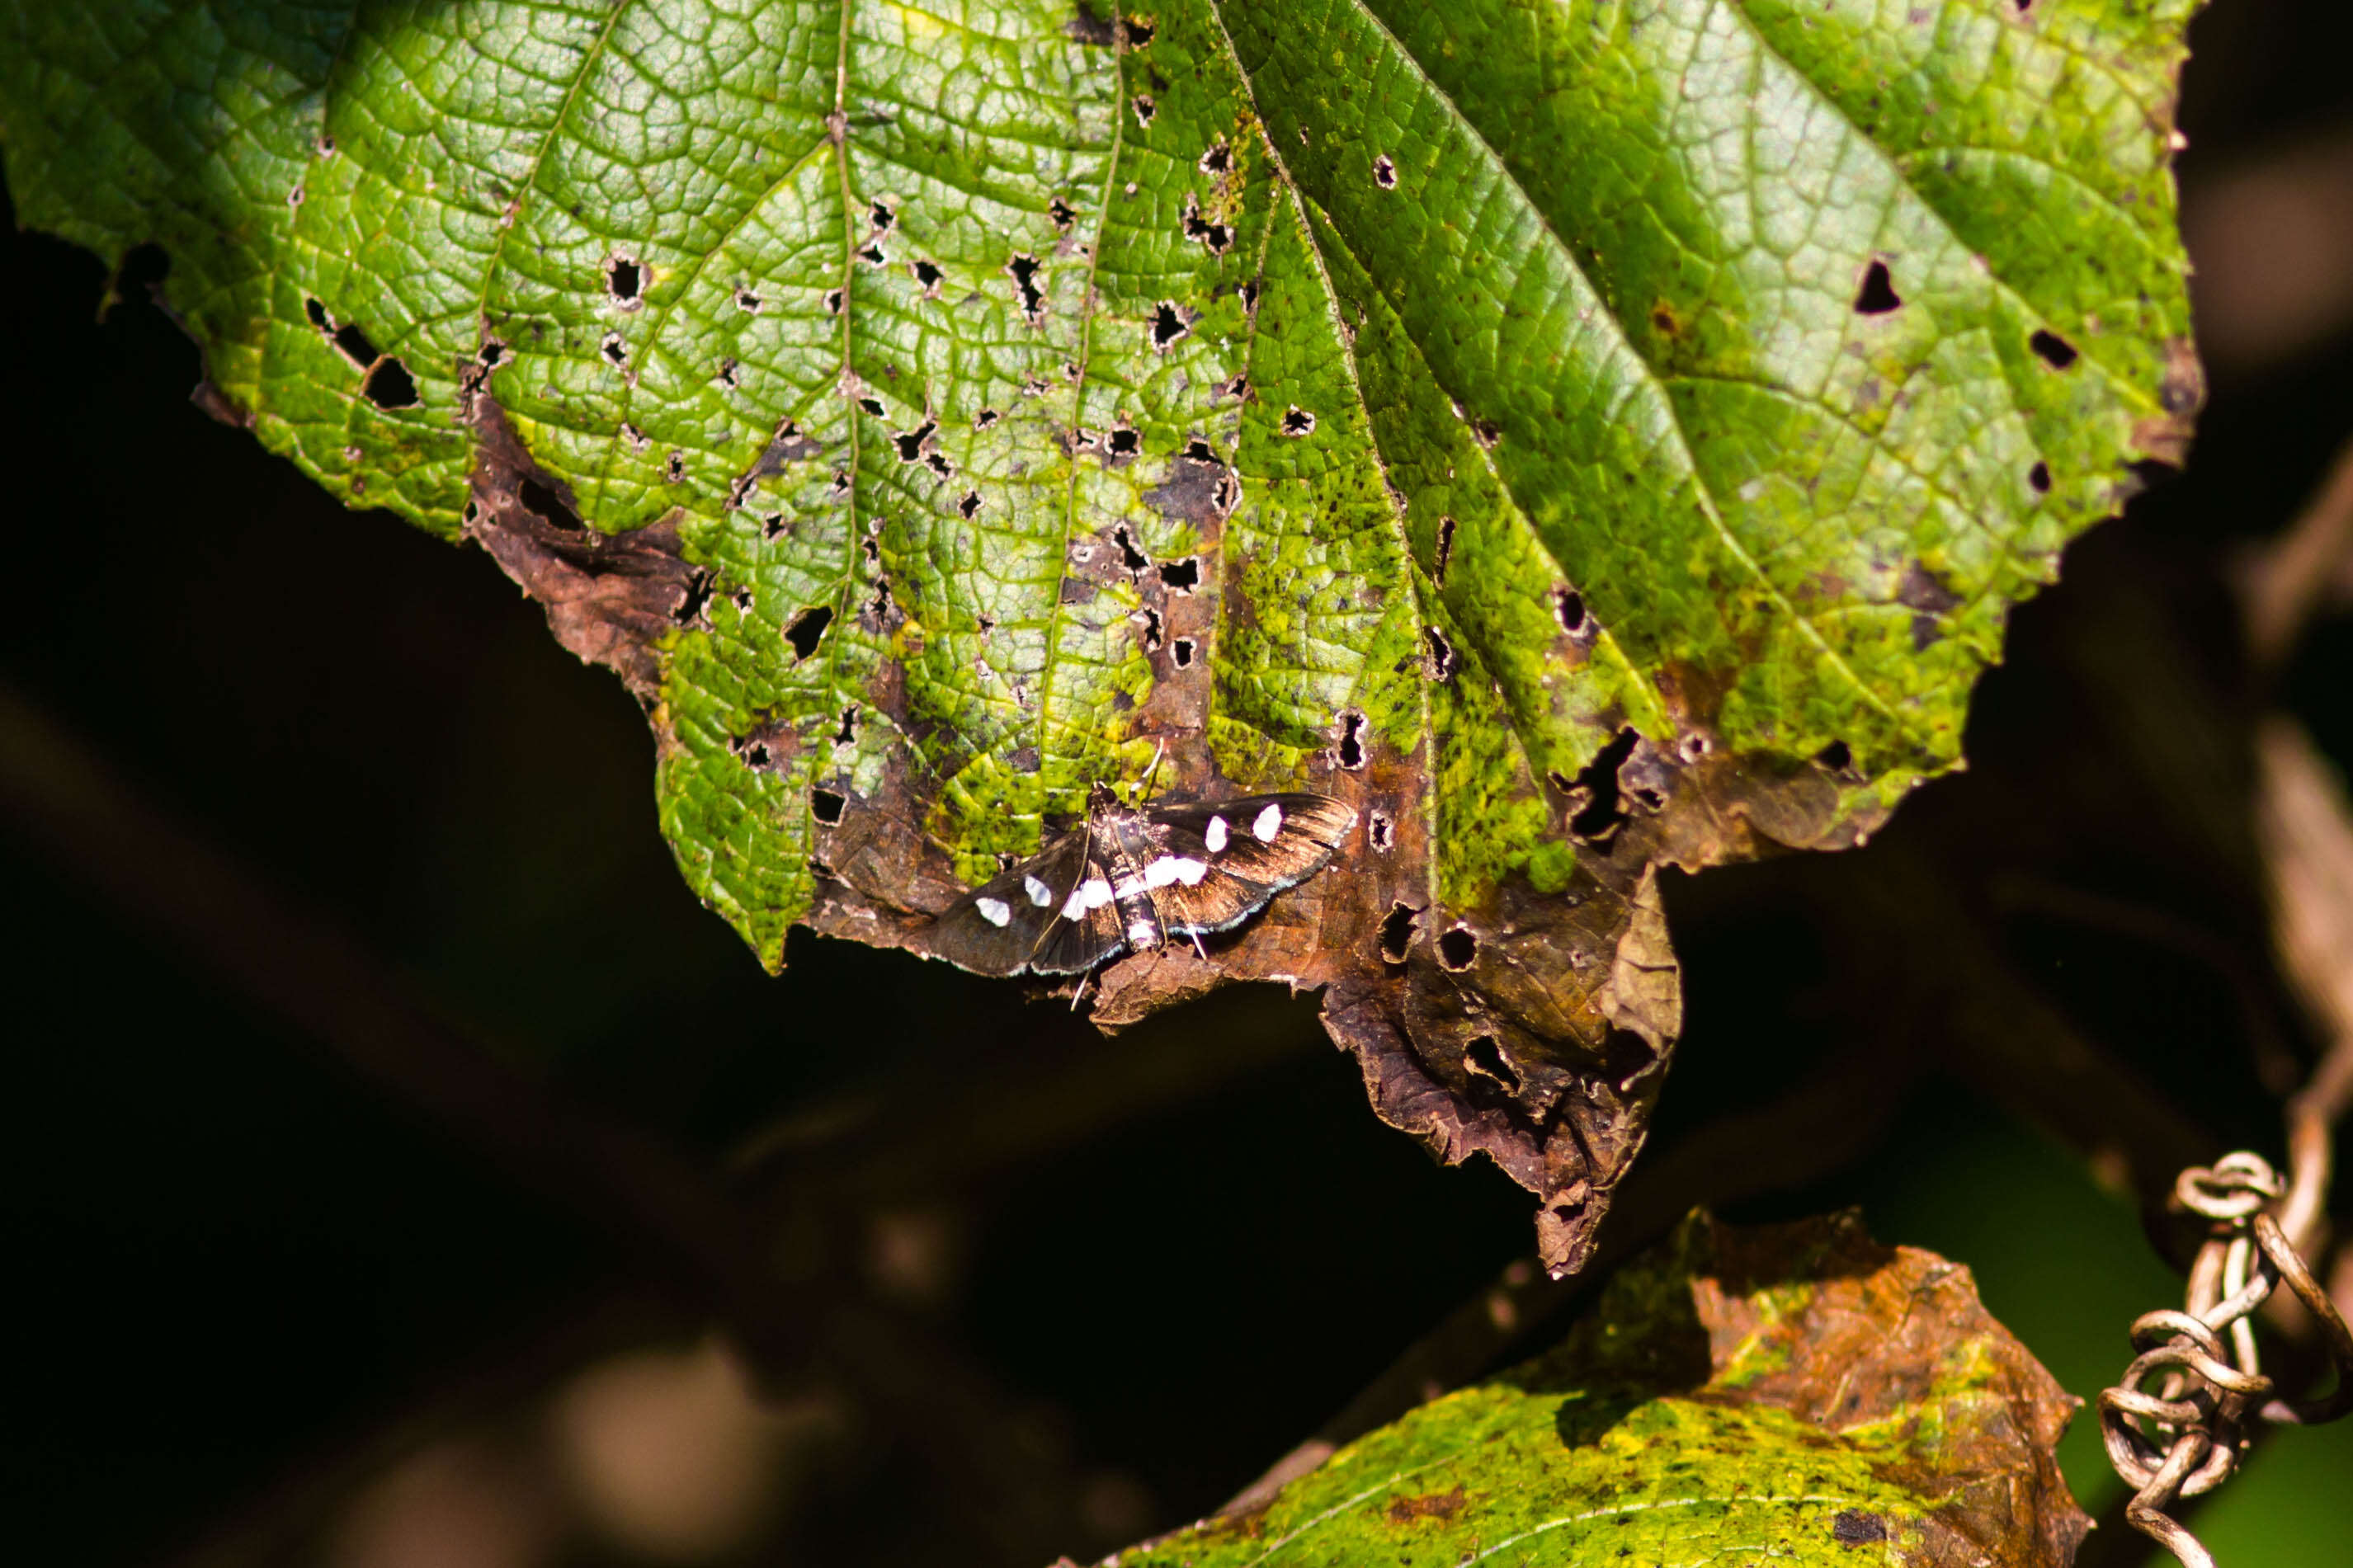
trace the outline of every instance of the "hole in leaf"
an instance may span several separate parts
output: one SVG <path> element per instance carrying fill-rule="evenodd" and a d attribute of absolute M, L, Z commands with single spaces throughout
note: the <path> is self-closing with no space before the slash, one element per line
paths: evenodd
<path fill-rule="evenodd" d="M 1140 127 L 1147 129 L 1156 113 L 1156 103 L 1153 97 L 1147 94 L 1138 94 L 1134 98 L 1132 106 Z"/>
<path fill-rule="evenodd" d="M 1207 441 L 1196 438 L 1187 442 L 1184 454 L 1190 460 L 1200 463 L 1214 463 L 1216 459 L 1213 450 Z"/>
<path fill-rule="evenodd" d="M 1202 155 L 1198 165 L 1202 173 L 1214 176 L 1221 176 L 1231 168 L 1231 153 L 1229 145 L 1222 139 L 1213 143 Z"/>
<path fill-rule="evenodd" d="M 1368 839 L 1374 850 L 1387 852 L 1394 844 L 1394 825 L 1391 818 L 1380 812 L 1373 812 L 1368 818 Z"/>
<path fill-rule="evenodd" d="M 1342 732 L 1337 748 L 1338 762 L 1343 769 L 1354 771 L 1362 769 L 1366 759 L 1362 736 L 1367 723 L 1366 716 L 1360 711 L 1344 710 L 1339 716 L 1342 725 Z"/>
<path fill-rule="evenodd" d="M 1065 231 L 1069 230 L 1075 219 L 1075 210 L 1067 202 L 1058 195 L 1050 201 L 1048 212 L 1050 218 L 1057 228 Z"/>
<path fill-rule="evenodd" d="M 887 255 L 879 244 L 871 243 L 856 253 L 861 260 L 873 267 L 880 268 L 887 265 Z"/>
<path fill-rule="evenodd" d="M 1288 409 L 1281 423 L 1281 432 L 1284 437 L 1295 438 L 1303 437 L 1314 430 L 1316 420 L 1314 414 L 1293 405 Z"/>
<path fill-rule="evenodd" d="M 1864 315 L 1878 315 L 1891 312 L 1902 306 L 1903 300 L 1894 289 L 1889 270 L 1883 261 L 1874 258 L 1869 263 L 1853 304 L 1854 312 Z"/>
<path fill-rule="evenodd" d="M 1187 557 L 1183 559 L 1163 563 L 1158 569 L 1158 574 L 1164 584 L 1175 592 L 1188 593 L 1198 586 L 1199 576 L 1198 560 L 1195 557 Z"/>
<path fill-rule="evenodd" d="M 1191 329 L 1173 301 L 1162 300 L 1156 307 L 1151 329 L 1151 341 L 1155 352 L 1165 352 L 1176 342 L 1188 334 Z"/>
<path fill-rule="evenodd" d="M 806 659 L 815 652 L 833 616 L 831 607 L 823 605 L 813 605 L 803 608 L 786 630 L 785 635 L 797 659 Z"/>
<path fill-rule="evenodd" d="M 305 298 L 305 310 L 307 318 L 314 328 L 322 332 L 332 332 L 331 320 L 322 302 L 314 298 Z"/>
<path fill-rule="evenodd" d="M 586 526 L 577 514 L 559 498 L 554 490 L 535 479 L 525 478 L 516 486 L 515 498 L 522 506 L 552 526 L 569 531 L 582 531 Z"/>
<path fill-rule="evenodd" d="M 1113 458 L 1134 457 L 1140 450 L 1140 435 L 1134 428 L 1122 426 L 1110 432 L 1106 444 L 1106 451 Z"/>
<path fill-rule="evenodd" d="M 888 233 L 895 225 L 895 213 L 888 205 L 877 198 L 870 205 L 870 219 L 874 229 L 879 233 Z"/>
<path fill-rule="evenodd" d="M 1475 961 L 1479 944 L 1475 934 L 1465 926 L 1458 925 L 1441 934 L 1438 942 L 1438 952 L 1441 965 L 1451 972 L 1460 973 L 1470 968 Z"/>
<path fill-rule="evenodd" d="M 984 407 L 975 416 L 974 427 L 977 430 L 986 430 L 997 422 L 1001 416 L 997 411 L 991 408 Z"/>
<path fill-rule="evenodd" d="M 915 280 L 927 291 L 935 290 L 941 282 L 944 275 L 941 268 L 933 261 L 926 259 L 918 259 L 911 264 L 911 272 Z"/>
<path fill-rule="evenodd" d="M 2073 364 L 2079 357 L 2078 351 L 2064 339 L 2046 330 L 2038 330 L 2030 337 L 2030 348 L 2054 370 L 2065 370 Z"/>
<path fill-rule="evenodd" d="M 1171 646 L 1172 660 L 1176 667 L 1181 668 L 1189 667 L 1193 661 L 1196 650 L 1194 642 L 1187 638 L 1177 638 Z"/>
<path fill-rule="evenodd" d="M 947 457 L 936 451 L 933 451 L 925 456 L 924 460 L 925 465 L 939 477 L 944 479 L 953 476 L 953 464 Z"/>
<path fill-rule="evenodd" d="M 976 516 L 980 509 L 982 502 L 979 493 L 975 490 L 965 492 L 960 499 L 957 505 L 960 515 L 968 520 Z"/>
<path fill-rule="evenodd" d="M 1556 619 L 1566 634 L 1576 635 L 1586 624 L 1587 613 L 1581 595 L 1566 585 L 1554 589 L 1553 599 Z"/>
<path fill-rule="evenodd" d="M 839 288 L 827 291 L 823 299 L 825 308 L 829 315 L 838 315 L 841 313 L 845 298 L 844 291 Z"/>
<path fill-rule="evenodd" d="M 669 453 L 665 467 L 666 475 L 671 483 L 681 482 L 685 477 L 685 467 L 682 452 L 674 449 Z"/>
<path fill-rule="evenodd" d="M 1396 902 L 1383 921 L 1379 931 L 1378 943 L 1381 958 L 1392 964 L 1403 964 L 1409 956 L 1419 911 L 1401 902 Z"/>
<path fill-rule="evenodd" d="M 1397 175 L 1394 163 L 1385 154 L 1376 156 L 1372 165 L 1373 174 L 1377 184 L 1383 189 L 1394 189 L 1397 184 Z"/>
<path fill-rule="evenodd" d="M 861 396 L 857 400 L 858 406 L 868 415 L 874 417 L 881 417 L 886 411 L 879 399 L 869 395 Z"/>
<path fill-rule="evenodd" d="M 717 378 L 723 385 L 732 388 L 738 386 L 738 362 L 732 358 L 723 358 L 720 364 Z"/>
<path fill-rule="evenodd" d="M 763 308 L 761 298 L 748 289 L 739 287 L 733 297 L 735 304 L 741 310 L 749 313 L 756 313 Z M 838 301 L 828 305 L 828 309 L 838 310 Z"/>
<path fill-rule="evenodd" d="M 1016 282 L 1023 313 L 1034 322 L 1042 313 L 1044 296 L 1036 280 L 1041 265 L 1037 258 L 1024 253 L 1016 253 L 1008 262 L 1007 270 Z"/>
<path fill-rule="evenodd" d="M 1438 585 L 1443 586 L 1450 561 L 1457 526 L 1456 520 L 1450 515 L 1442 515 L 1439 522 L 1433 567 L 1433 577 Z"/>
<path fill-rule="evenodd" d="M 1248 396 L 1250 390 L 1250 382 L 1246 373 L 1238 373 L 1232 379 L 1213 388 L 1212 398 L 1229 397 L 1239 401 Z"/>
<path fill-rule="evenodd" d="M 1831 772 L 1843 772 L 1849 769 L 1852 761 L 1851 748 L 1842 739 L 1832 741 L 1816 754 L 1815 761 Z"/>
<path fill-rule="evenodd" d="M 1156 651 L 1163 646 L 1165 632 L 1165 620 L 1159 612 L 1147 606 L 1144 609 L 1145 624 L 1142 643 L 1145 651 L 1148 653 Z"/>
<path fill-rule="evenodd" d="M 1635 730 L 1624 727 L 1577 775 L 1568 793 L 1583 796 L 1584 804 L 1568 821 L 1569 831 L 1576 837 L 1597 843 L 1607 838 L 1625 821 L 1618 771 L 1630 758 L 1638 738 Z"/>
<path fill-rule="evenodd" d="M 1509 1091 L 1516 1092 L 1520 1087 L 1520 1079 L 1503 1057 L 1498 1041 L 1491 1035 L 1479 1035 L 1469 1042 L 1462 1059 L 1466 1071 L 1495 1080 Z"/>
<path fill-rule="evenodd" d="M 853 743 L 856 738 L 856 725 L 860 711 L 859 706 L 853 702 L 843 709 L 839 728 L 834 738 L 836 745 L 846 745 Z"/>
<path fill-rule="evenodd" d="M 754 742 L 744 749 L 744 758 L 748 766 L 755 770 L 761 770 L 769 767 L 772 759 L 769 749 L 765 742 Z"/>
<path fill-rule="evenodd" d="M 1148 19 L 1132 16 L 1125 19 L 1123 28 L 1130 49 L 1141 49 L 1149 46 L 1155 35 L 1155 29 L 1154 23 Z"/>
<path fill-rule="evenodd" d="M 847 802 L 845 795 L 834 791 L 819 787 L 812 790 L 812 810 L 817 822 L 828 826 L 838 825 L 842 819 Z"/>
<path fill-rule="evenodd" d="M 1120 550 L 1124 564 L 1130 573 L 1140 573 L 1151 564 L 1150 558 L 1136 547 L 1127 525 L 1123 523 L 1115 529 L 1113 538 Z"/>
<path fill-rule="evenodd" d="M 402 362 L 397 357 L 385 357 L 375 365 L 363 383 L 363 394 L 379 408 L 387 409 L 417 405 L 420 401 L 417 387 Z"/>
<path fill-rule="evenodd" d="M 600 347 L 601 355 L 616 367 L 624 364 L 627 359 L 627 344 L 618 332 L 607 332 L 603 339 Z"/>
<path fill-rule="evenodd" d="M 1451 642 L 1436 626 L 1424 626 L 1424 635 L 1428 654 L 1428 668 L 1432 678 L 1442 682 L 1451 679 L 1457 666 L 1458 656 Z"/>
<path fill-rule="evenodd" d="M 2039 460 L 2029 468 L 2029 484 L 2037 494 L 2047 494 L 2052 488 L 2052 479 L 2047 463 Z"/>
<path fill-rule="evenodd" d="M 642 268 L 633 258 L 617 255 L 607 261 L 606 271 L 606 282 L 608 292 L 617 302 L 632 307 L 639 303 L 643 282 Z"/>
<path fill-rule="evenodd" d="M 684 595 L 672 618 L 682 626 L 693 625 L 703 616 L 714 586 L 714 579 L 708 571 L 696 571 L 689 580 Z"/>
<path fill-rule="evenodd" d="M 356 366 L 364 369 L 374 364 L 380 356 L 378 351 L 362 329 L 355 323 L 347 322 L 333 331 L 332 340 L 335 347 Z"/>

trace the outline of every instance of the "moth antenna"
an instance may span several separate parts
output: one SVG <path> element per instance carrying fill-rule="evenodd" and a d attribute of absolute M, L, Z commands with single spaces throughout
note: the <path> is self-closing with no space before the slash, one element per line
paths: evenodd
<path fill-rule="evenodd" d="M 1166 753 L 1166 743 L 1165 737 L 1156 742 L 1155 761 L 1139 790 L 1135 802 L 1139 806 L 1149 796 Z"/>

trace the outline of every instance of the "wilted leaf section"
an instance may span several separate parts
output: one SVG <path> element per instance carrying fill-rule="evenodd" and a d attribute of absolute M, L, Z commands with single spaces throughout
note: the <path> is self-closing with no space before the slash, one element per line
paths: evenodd
<path fill-rule="evenodd" d="M 1443 1568 L 1491 1560 L 1526 1568 L 1761 1560 L 1799 1564 L 1889 1563 L 1939 1568 L 1998 1562 L 2007 1568 L 2065 1568 L 2090 1523 L 2066 1490 L 2052 1452 L 2076 1403 L 1979 1304 L 1967 1269 L 1922 1250 L 1875 1246 L 1853 1216 L 1738 1230 L 1700 1215 L 1609 1282 L 1594 1310 L 1555 1351 L 1495 1379 L 1441 1397 L 1345 1449 L 1253 1512 L 1214 1520 L 1121 1555 L 1122 1568 L 1215 1568 L 1271 1561 L 1293 1568 L 1377 1563 Z"/>

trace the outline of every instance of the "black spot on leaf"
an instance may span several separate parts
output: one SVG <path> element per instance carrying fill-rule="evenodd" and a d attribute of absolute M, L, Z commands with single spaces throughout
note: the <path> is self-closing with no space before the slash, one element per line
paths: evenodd
<path fill-rule="evenodd" d="M 1864 315 L 1878 315 L 1889 313 L 1901 307 L 1903 300 L 1894 288 L 1889 269 L 1883 260 L 1874 258 L 1868 265 L 1853 304 L 1854 312 Z"/>
<path fill-rule="evenodd" d="M 1009 259 L 1006 270 L 1015 281 L 1024 316 L 1035 322 L 1043 312 L 1044 296 L 1036 279 L 1041 265 L 1038 258 L 1023 253 L 1017 253 Z"/>
<path fill-rule="evenodd" d="M 1482 1033 L 1473 1037 L 1467 1045 L 1462 1060 L 1465 1071 L 1493 1080 L 1510 1092 L 1516 1092 L 1520 1086 L 1520 1077 L 1505 1061 L 1495 1037 Z"/>
<path fill-rule="evenodd" d="M 420 400 L 417 388 L 413 378 L 398 358 L 387 356 L 376 362 L 363 383 L 363 394 L 378 407 L 387 409 L 417 405 Z"/>
<path fill-rule="evenodd" d="M 2047 494 L 2052 487 L 2052 478 L 2047 463 L 2038 460 L 2029 470 L 2029 484 L 2037 494 Z"/>
<path fill-rule="evenodd" d="M 2066 370 L 2079 359 L 2078 351 L 2064 339 L 2046 330 L 2038 330 L 2030 337 L 2030 348 L 2054 370 Z"/>
<path fill-rule="evenodd" d="M 515 499 L 523 508 L 552 526 L 568 531 L 583 531 L 586 526 L 575 511 L 547 486 L 535 479 L 523 478 L 515 489 Z"/>
<path fill-rule="evenodd" d="M 1444 515 L 1440 518 L 1436 540 L 1433 567 L 1433 578 L 1437 584 L 1442 587 L 1447 574 L 1457 526 L 1456 521 L 1451 515 Z"/>
<path fill-rule="evenodd" d="M 1409 953 L 1419 911 L 1401 902 L 1396 902 L 1382 921 L 1378 940 L 1380 955 L 1388 963 L 1403 965 Z"/>
<path fill-rule="evenodd" d="M 1343 727 L 1336 749 L 1339 764 L 1344 769 L 1352 771 L 1362 770 L 1366 762 L 1366 752 L 1363 742 L 1363 734 L 1367 723 L 1366 716 L 1362 712 L 1351 710 L 1343 711 L 1339 716 Z"/>
<path fill-rule="evenodd" d="M 1451 679 L 1458 665 L 1458 654 L 1451 642 L 1438 626 L 1425 625 L 1424 637 L 1427 652 L 1427 668 L 1432 679 L 1441 681 Z"/>
<path fill-rule="evenodd" d="M 1174 301 L 1163 300 L 1156 305 L 1150 331 L 1151 342 L 1155 352 L 1165 353 L 1176 342 L 1190 333 L 1190 323 L 1186 315 Z"/>
<path fill-rule="evenodd" d="M 1572 781 L 1568 793 L 1572 799 L 1583 802 L 1568 821 L 1571 834 L 1588 842 L 1599 843 L 1609 838 L 1626 820 L 1619 776 L 1620 770 L 1631 756 L 1639 736 L 1631 727 L 1622 729 Z"/>
<path fill-rule="evenodd" d="M 786 630 L 785 635 L 797 659 L 806 659 L 815 652 L 833 616 L 830 606 L 813 605 L 803 608 Z"/>
<path fill-rule="evenodd" d="M 1587 625 L 1587 611 L 1580 595 L 1565 585 L 1554 589 L 1553 599 L 1556 620 L 1565 633 L 1575 636 Z"/>

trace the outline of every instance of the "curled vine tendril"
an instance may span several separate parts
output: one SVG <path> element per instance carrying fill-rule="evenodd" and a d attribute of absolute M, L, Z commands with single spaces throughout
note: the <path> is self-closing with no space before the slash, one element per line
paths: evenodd
<path fill-rule="evenodd" d="M 2171 1197 L 2175 1206 L 2209 1220 L 2211 1228 L 2190 1272 L 2185 1310 L 2153 1310 L 2133 1323 L 2130 1339 L 2137 1354 L 2117 1384 L 2099 1395 L 2102 1433 L 2110 1464 L 2136 1492 L 2126 1511 L 2130 1524 L 2163 1545 L 2187 1568 L 2216 1568 L 2212 1554 L 2168 1512 L 2179 1500 L 2211 1491 L 2236 1471 L 2259 1424 L 2316 1426 L 2353 1411 L 2353 1332 L 2289 1239 L 2274 1210 L 2306 1211 L 2266 1160 L 2242 1151 L 2181 1173 Z M 2262 1372 L 2252 1317 L 2283 1281 L 2317 1322 L 2336 1373 L 2334 1386 L 2325 1397 L 2303 1400 L 2276 1398 L 2274 1382 Z"/>

